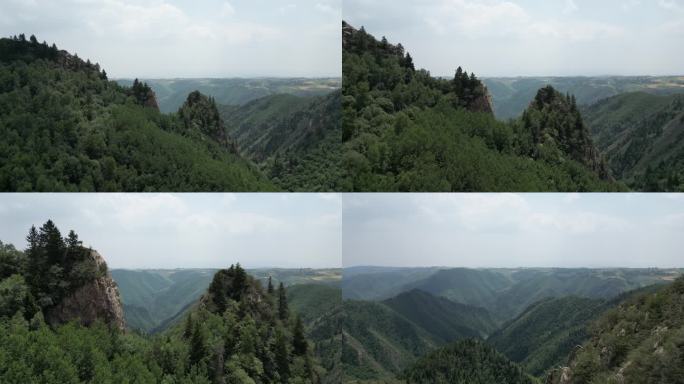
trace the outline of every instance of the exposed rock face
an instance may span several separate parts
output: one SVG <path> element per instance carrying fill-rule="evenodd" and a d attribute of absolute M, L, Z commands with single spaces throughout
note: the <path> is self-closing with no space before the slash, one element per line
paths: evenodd
<path fill-rule="evenodd" d="M 50 324 L 60 324 L 75 320 L 84 325 L 89 325 L 98 320 L 103 321 L 112 327 L 125 330 L 125 323 L 122 305 L 117 285 L 108 272 L 77 289 L 74 293 L 66 297 L 57 305 L 48 311 L 46 318 Z M 98 252 L 92 251 L 90 255 L 100 271 L 106 271 L 106 263 Z"/>

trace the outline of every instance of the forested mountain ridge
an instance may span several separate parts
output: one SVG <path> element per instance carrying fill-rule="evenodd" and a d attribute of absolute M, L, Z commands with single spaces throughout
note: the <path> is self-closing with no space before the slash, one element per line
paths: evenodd
<path fill-rule="evenodd" d="M 569 357 L 568 366 L 551 371 L 545 381 L 551 384 L 608 383 L 680 383 L 684 375 L 684 367 L 681 363 L 684 340 L 684 277 L 680 277 L 672 283 L 654 292 L 648 292 L 630 297 L 606 312 L 590 325 L 590 338 Z"/>
<path fill-rule="evenodd" d="M 432 77 L 428 71 L 415 69 L 412 58 L 400 44 L 392 45 L 385 39 L 378 41 L 362 28 L 358 30 L 343 22 L 343 105 L 342 128 L 344 147 L 344 163 L 352 191 L 580 191 L 621 190 L 624 186 L 601 179 L 601 175 L 566 152 L 556 156 L 535 156 L 537 144 L 529 127 L 519 122 L 505 123 L 497 121 L 492 114 L 490 100 L 483 84 L 477 77 L 458 68 L 452 80 Z"/>
<path fill-rule="evenodd" d="M 221 114 L 226 123 L 228 134 L 237 141 L 240 154 L 258 164 L 266 175 L 277 185 L 286 190 L 293 191 L 334 191 L 345 190 L 344 173 L 342 168 L 341 119 L 341 92 L 338 90 L 324 96 L 308 97 L 281 94 L 260 98 L 241 106 L 222 106 Z"/>
<path fill-rule="evenodd" d="M 153 92 L 146 84 L 137 82 L 129 89 L 107 79 L 106 74 L 99 66 L 37 41 L 21 37 L 0 40 L 0 133 L 4 138 L 0 144 L 0 190 L 9 191 L 206 191 L 271 190 L 275 187 L 253 166 L 215 141 L 194 138 L 187 134 L 188 128 L 178 116 L 159 114 Z"/>
<path fill-rule="evenodd" d="M 607 159 L 608 165 L 616 178 L 623 180 L 634 189 L 645 191 L 681 191 L 684 187 L 684 95 L 656 95 L 639 92 L 618 95 L 598 102 L 582 109 L 586 121 L 601 151 Z"/>
<path fill-rule="evenodd" d="M 158 383 L 293 383 L 312 384 L 319 383 L 326 373 L 314 357 L 301 320 L 288 306 L 286 289 L 281 284 L 277 289 L 270 284 L 265 291 L 257 280 L 250 276 L 238 265 L 217 272 L 199 305 L 188 314 L 185 321 L 159 336 L 145 337 L 124 331 L 116 285 L 108 275 L 103 259 L 81 245 L 77 235 L 72 230 L 67 237 L 62 237 L 55 224 L 48 220 L 40 229 L 31 228 L 27 237 L 29 246 L 25 253 L 0 243 L 0 374 L 0 383 L 40 383 L 119 383 L 123 382 Z M 118 318 L 115 308 L 101 312 L 102 303 L 114 306 L 118 303 Z"/>

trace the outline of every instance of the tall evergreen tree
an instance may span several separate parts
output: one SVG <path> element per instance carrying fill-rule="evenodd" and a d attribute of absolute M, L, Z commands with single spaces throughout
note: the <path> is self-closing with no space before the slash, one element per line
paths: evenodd
<path fill-rule="evenodd" d="M 201 362 L 204 357 L 208 354 L 208 350 L 207 345 L 206 336 L 203 331 L 202 326 L 200 322 L 195 322 L 190 342 L 190 346 L 189 361 L 191 366 L 196 365 Z"/>
<path fill-rule="evenodd" d="M 290 374 L 289 359 L 289 355 L 287 341 L 285 336 L 281 330 L 277 330 L 276 339 L 275 357 L 276 361 L 277 369 L 280 379 L 280 383 L 288 383 Z"/>
<path fill-rule="evenodd" d="M 281 281 L 278 288 L 278 300 L 279 298 L 278 307 L 278 316 L 281 321 L 287 321 L 289 317 L 289 311 L 287 301 L 286 292 L 283 284 Z"/>
<path fill-rule="evenodd" d="M 246 288 L 247 276 L 245 271 L 238 262 L 235 267 L 234 274 L 232 282 L 232 291 L 231 295 L 234 300 L 237 301 L 241 300 L 242 295 Z"/>
<path fill-rule="evenodd" d="M 296 318 L 295 326 L 293 332 L 293 351 L 295 355 L 302 356 L 306 355 L 308 348 L 308 344 L 305 337 L 303 324 L 299 315 Z"/>
<path fill-rule="evenodd" d="M 274 292 L 274 288 L 272 282 L 272 278 L 273 277 L 269 276 L 268 281 L 268 285 L 267 290 L 268 294 L 273 294 Z"/>

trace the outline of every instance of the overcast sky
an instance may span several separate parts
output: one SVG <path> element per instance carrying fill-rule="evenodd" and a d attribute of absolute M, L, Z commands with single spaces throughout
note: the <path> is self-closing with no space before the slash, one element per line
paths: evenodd
<path fill-rule="evenodd" d="M 86 246 L 91 246 L 102 254 L 110 268 L 143 268 L 224 267 L 237 262 L 248 268 L 266 267 L 311 268 L 341 267 L 341 204 L 339 195 L 332 194 L 99 194 L 1 194 L 0 199 L 0 241 L 12 243 L 19 249 L 25 249 L 25 238 L 31 225 L 41 226 L 47 219 L 52 219 L 65 236 L 71 228 L 75 230 Z"/>
<path fill-rule="evenodd" d="M 401 43 L 412 55 L 417 66 L 430 70 L 435 75 L 453 75 L 455 68 L 460 65 L 480 76 L 599 75 L 684 75 L 684 0 L 402 0 L 345 0 L 343 14 L 344 19 L 357 27 L 364 25 L 367 31 L 379 38 L 384 35 L 393 43 Z"/>
<path fill-rule="evenodd" d="M 684 195 L 638 194 L 345 194 L 343 198 L 343 266 L 385 266 L 513 267 L 684 267 Z"/>
<path fill-rule="evenodd" d="M 171 78 L 176 77 L 250 77 L 254 76 L 303 77 L 341 76 L 341 0 L 64 0 L 0 0 L 0 35 L 35 34 L 40 41 L 55 42 L 57 46 L 101 64 L 111 77 Z"/>

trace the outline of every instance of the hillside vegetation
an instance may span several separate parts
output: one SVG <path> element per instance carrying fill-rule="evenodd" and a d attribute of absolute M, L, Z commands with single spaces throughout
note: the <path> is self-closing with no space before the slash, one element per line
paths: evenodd
<path fill-rule="evenodd" d="M 590 338 L 570 357 L 569 366 L 555 370 L 548 375 L 547 382 L 552 384 L 597 383 L 638 383 L 642 384 L 657 383 L 680 383 L 684 378 L 684 366 L 682 362 L 684 339 L 684 277 L 680 277 L 673 283 L 655 292 L 648 292 L 629 298 L 606 312 L 590 326 Z"/>
<path fill-rule="evenodd" d="M 652 192 L 665 191 L 684 191 L 684 95 L 656 95 L 645 93 L 626 93 L 596 103 L 583 109 L 584 115 L 599 148 L 605 157 L 612 174 L 617 178 L 623 180 L 633 189 Z"/>
<path fill-rule="evenodd" d="M 343 179 L 341 143 L 341 94 L 339 90 L 324 96 L 314 97 L 300 97 L 286 94 L 270 96 L 252 101 L 242 106 L 224 106 L 221 110 L 222 116 L 226 123 L 229 135 L 236 140 L 241 154 L 256 163 L 269 178 L 282 189 L 292 191 L 335 191 L 347 189 Z"/>
<path fill-rule="evenodd" d="M 242 191 L 271 190 L 275 188 L 253 166 L 210 136 L 195 131 L 197 115 L 190 119 L 181 119 L 174 115 L 164 115 L 159 112 L 151 89 L 145 84 L 136 81 L 130 89 L 107 80 L 106 72 L 96 65 L 54 47 L 21 36 L 16 38 L 0 39 L 0 134 L 4 138 L 0 144 L 0 191 Z"/>
<path fill-rule="evenodd" d="M 551 146 L 545 135 L 536 135 L 527 122 L 503 123 L 494 119 L 486 88 L 474 74 L 468 74 L 459 67 L 451 80 L 432 77 L 428 71 L 415 69 L 412 58 L 400 44 L 392 45 L 385 39 L 378 41 L 363 29 L 357 30 L 343 22 L 343 96 L 342 137 L 344 144 L 344 165 L 348 174 L 349 189 L 353 191 L 597 191 L 622 189 L 621 185 L 611 182 L 594 166 L 591 140 L 584 140 L 583 127 L 571 123 L 578 117 L 562 108 L 543 111 L 538 120 L 543 125 L 550 115 L 564 127 L 569 122 L 566 137 L 579 139 L 565 140 L 558 146 Z"/>
<path fill-rule="evenodd" d="M 570 352 L 588 338 L 587 324 L 600 315 L 607 307 L 606 301 L 602 300 L 574 297 L 570 296 L 561 298 L 549 298 L 533 304 L 517 317 L 508 322 L 488 338 L 487 342 L 513 361 L 518 363 L 529 373 L 536 376 L 542 376 L 548 369 L 553 368 L 565 362 Z"/>

